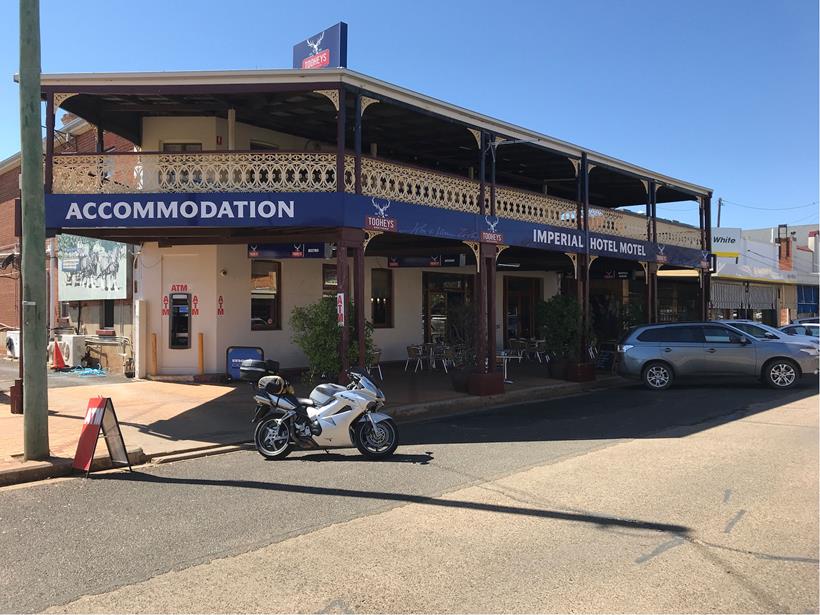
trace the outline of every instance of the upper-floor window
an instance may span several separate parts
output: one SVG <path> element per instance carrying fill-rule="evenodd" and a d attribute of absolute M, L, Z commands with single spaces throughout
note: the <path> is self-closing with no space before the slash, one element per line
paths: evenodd
<path fill-rule="evenodd" d="M 181 153 L 202 152 L 202 143 L 162 143 L 162 151 L 168 153 Z"/>

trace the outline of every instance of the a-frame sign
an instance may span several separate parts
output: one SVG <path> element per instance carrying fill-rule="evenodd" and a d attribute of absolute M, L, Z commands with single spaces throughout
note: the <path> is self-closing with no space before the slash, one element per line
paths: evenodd
<path fill-rule="evenodd" d="M 132 471 L 120 428 L 111 399 L 102 397 L 90 398 L 73 464 L 74 469 L 85 471 L 87 476 L 90 472 L 97 444 L 100 437 L 105 439 L 111 461 L 113 466 L 126 466 Z"/>

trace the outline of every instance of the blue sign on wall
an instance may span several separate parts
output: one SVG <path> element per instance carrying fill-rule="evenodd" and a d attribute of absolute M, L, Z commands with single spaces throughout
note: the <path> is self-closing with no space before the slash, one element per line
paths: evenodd
<path fill-rule="evenodd" d="M 314 259 L 333 258 L 335 255 L 335 246 L 331 244 L 321 243 L 284 243 L 280 244 L 248 244 L 248 258 L 277 259 L 292 258 L 299 259 Z"/>
<path fill-rule="evenodd" d="M 340 22 L 335 25 L 294 45 L 293 50 L 293 68 L 300 69 L 313 69 L 347 67 L 347 23 Z"/>

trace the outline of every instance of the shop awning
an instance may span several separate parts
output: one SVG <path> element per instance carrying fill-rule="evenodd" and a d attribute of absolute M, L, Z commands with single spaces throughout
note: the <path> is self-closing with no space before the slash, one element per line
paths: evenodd
<path fill-rule="evenodd" d="M 743 309 L 745 290 L 742 284 L 713 280 L 711 284 L 711 307 L 718 309 Z"/>
<path fill-rule="evenodd" d="M 752 309 L 776 309 L 778 296 L 777 290 L 777 286 L 773 285 L 750 285 L 748 291 L 746 307 Z"/>

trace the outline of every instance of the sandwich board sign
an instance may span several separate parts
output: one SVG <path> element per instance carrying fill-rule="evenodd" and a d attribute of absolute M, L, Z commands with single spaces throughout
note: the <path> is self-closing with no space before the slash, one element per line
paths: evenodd
<path fill-rule="evenodd" d="M 89 400 L 77 448 L 72 466 L 76 469 L 85 471 L 87 476 L 90 472 L 97 444 L 100 437 L 105 439 L 111 461 L 113 466 L 126 466 L 132 470 L 111 398 L 95 397 Z"/>

